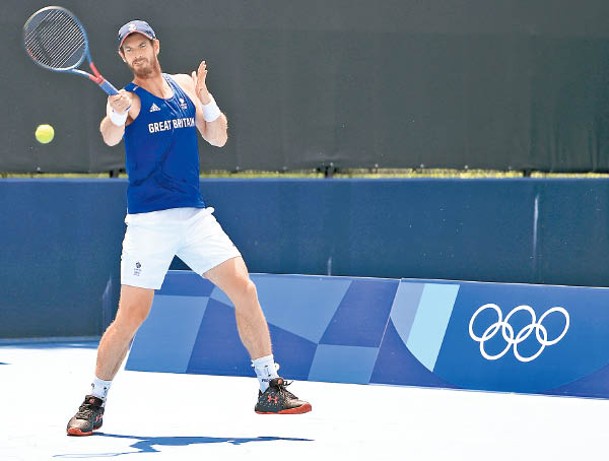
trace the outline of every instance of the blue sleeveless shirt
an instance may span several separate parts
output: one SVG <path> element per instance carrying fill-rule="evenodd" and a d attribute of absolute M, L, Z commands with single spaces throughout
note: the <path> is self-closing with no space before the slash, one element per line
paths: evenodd
<path fill-rule="evenodd" d="M 198 131 L 195 124 L 195 107 L 191 99 L 168 74 L 162 75 L 173 90 L 173 97 L 166 99 L 157 97 L 131 82 L 124 88 L 140 97 L 141 107 L 138 117 L 125 128 L 126 169 L 128 176 L 128 186 L 127 195 L 128 213 L 141 213 L 172 208 L 189 207 L 204 208 L 205 205 L 200 193 L 199 178 Z"/>

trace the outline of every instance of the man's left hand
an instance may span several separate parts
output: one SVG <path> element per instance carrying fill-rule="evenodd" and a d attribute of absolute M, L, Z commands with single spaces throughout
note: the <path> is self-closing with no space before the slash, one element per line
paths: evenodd
<path fill-rule="evenodd" d="M 193 71 L 191 75 L 195 86 L 196 93 L 203 105 L 210 103 L 211 101 L 211 96 L 207 88 L 206 83 L 207 69 L 205 61 L 202 61 L 199 66 L 197 71 Z"/>

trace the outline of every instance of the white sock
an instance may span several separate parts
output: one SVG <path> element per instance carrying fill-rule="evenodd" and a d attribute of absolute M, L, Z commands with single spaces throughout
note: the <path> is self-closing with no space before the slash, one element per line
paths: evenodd
<path fill-rule="evenodd" d="M 91 385 L 92 389 L 90 394 L 99 398 L 105 402 L 107 395 L 113 381 L 105 381 L 95 377 Z"/>
<path fill-rule="evenodd" d="M 252 361 L 252 366 L 254 367 L 257 377 L 259 381 L 260 387 L 261 392 L 265 392 L 269 385 L 270 380 L 279 377 L 277 373 L 278 366 L 275 363 L 273 355 L 272 354 L 267 356 L 261 357 Z"/>

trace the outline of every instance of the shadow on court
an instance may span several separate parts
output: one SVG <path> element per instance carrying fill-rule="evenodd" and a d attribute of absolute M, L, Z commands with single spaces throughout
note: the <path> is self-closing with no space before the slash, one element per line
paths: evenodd
<path fill-rule="evenodd" d="M 203 444 L 228 443 L 234 445 L 240 445 L 255 442 L 272 442 L 277 441 L 300 442 L 313 442 L 313 439 L 269 436 L 262 436 L 250 438 L 230 437 L 178 436 L 179 437 L 153 437 L 112 434 L 98 432 L 93 437 L 106 437 L 116 439 L 126 439 L 135 441 L 129 446 L 138 451 L 133 451 L 117 453 L 106 453 L 95 455 L 87 453 L 86 457 L 112 457 L 126 455 L 145 453 L 161 453 L 161 447 L 176 447 Z M 70 454 L 62 454 L 60 455 L 54 455 L 54 458 L 78 458 L 83 457 L 86 455 Z"/>

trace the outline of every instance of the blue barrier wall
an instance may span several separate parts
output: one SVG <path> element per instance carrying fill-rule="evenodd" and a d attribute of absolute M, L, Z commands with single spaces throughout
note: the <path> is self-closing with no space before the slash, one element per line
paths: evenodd
<path fill-rule="evenodd" d="M 216 208 L 216 216 L 240 248 L 252 272 L 465 280 L 599 286 L 607 286 L 609 279 L 609 232 L 609 183 L 602 179 L 520 179 L 334 179 L 330 180 L 264 179 L 249 180 L 213 179 L 201 182 L 207 203 Z M 118 296 L 120 250 L 124 226 L 126 180 L 104 180 L 0 179 L 0 338 L 40 336 L 79 336 L 100 334 L 114 312 Z M 174 262 L 173 269 L 183 268 L 179 261 Z"/>
<path fill-rule="evenodd" d="M 102 181 L 28 180 L 0 180 L 0 338 L 83 336 L 98 336 L 109 317 L 114 314 L 117 297 L 120 245 L 122 240 L 125 186 L 120 182 Z"/>
<path fill-rule="evenodd" d="M 600 288 L 471 282 L 263 274 L 252 274 L 268 321 L 282 375 L 289 379 L 365 384 L 384 384 L 609 398 L 609 288 Z M 126 365 L 127 369 L 142 371 L 253 376 L 249 356 L 239 340 L 234 318 L 234 308 L 226 296 L 208 281 L 189 271 L 171 271 L 155 299 L 150 315 L 136 336 Z"/>

